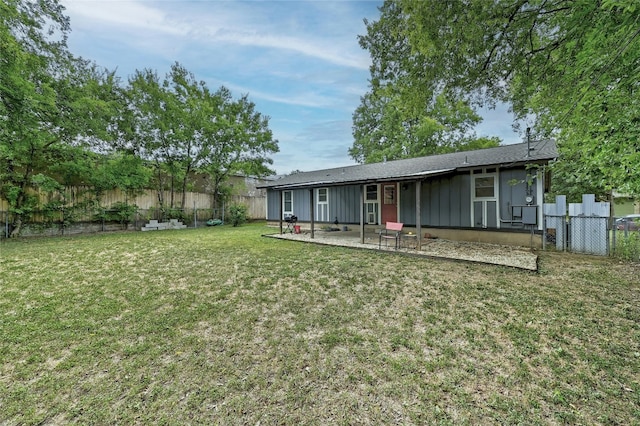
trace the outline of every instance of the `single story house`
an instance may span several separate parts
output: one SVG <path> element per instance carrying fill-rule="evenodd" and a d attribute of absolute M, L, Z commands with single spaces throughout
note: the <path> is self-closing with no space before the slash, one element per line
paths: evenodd
<path fill-rule="evenodd" d="M 365 231 L 385 228 L 386 222 L 402 222 L 406 230 L 415 230 L 416 235 L 466 241 L 490 242 L 528 246 L 536 233 L 536 243 L 541 243 L 543 198 L 549 187 L 549 176 L 546 165 L 558 156 L 554 140 L 543 140 L 478 150 L 296 173 L 266 182 L 263 187 L 267 189 L 267 220 L 270 225 L 279 225 L 282 233 L 283 221 L 296 215 L 298 225 L 311 231 L 312 239 L 316 227 L 334 224 L 357 226 L 363 243 Z"/>

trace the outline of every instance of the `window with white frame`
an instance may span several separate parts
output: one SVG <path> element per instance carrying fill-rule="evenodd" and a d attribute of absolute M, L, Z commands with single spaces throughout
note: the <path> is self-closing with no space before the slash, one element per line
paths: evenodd
<path fill-rule="evenodd" d="M 494 167 L 493 169 L 480 169 L 472 171 L 472 198 L 471 221 L 473 227 L 490 228 L 499 228 L 498 209 L 498 192 L 497 188 L 498 182 L 498 176 L 497 171 Z"/>
<path fill-rule="evenodd" d="M 293 192 L 291 191 L 283 191 L 283 214 L 285 217 L 293 215 Z"/>
<path fill-rule="evenodd" d="M 329 205 L 328 188 L 318 188 L 316 191 L 316 220 L 322 222 L 327 222 L 329 219 Z"/>
<path fill-rule="evenodd" d="M 474 176 L 474 192 L 475 198 L 495 198 L 495 188 L 496 176 L 492 175 L 482 175 L 478 176 Z"/>
<path fill-rule="evenodd" d="M 367 224 L 378 224 L 379 210 L 378 185 L 374 184 L 375 185 L 365 185 L 365 220 Z"/>
<path fill-rule="evenodd" d="M 367 185 L 366 188 L 366 201 L 378 201 L 378 186 L 376 185 Z"/>

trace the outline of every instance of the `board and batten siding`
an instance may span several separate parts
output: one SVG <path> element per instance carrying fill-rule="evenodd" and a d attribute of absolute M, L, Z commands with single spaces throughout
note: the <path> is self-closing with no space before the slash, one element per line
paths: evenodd
<path fill-rule="evenodd" d="M 434 177 L 422 183 L 421 202 L 421 223 L 423 227 L 468 228 L 473 226 L 471 222 L 471 209 L 479 206 L 472 207 L 472 173 Z M 522 169 L 509 169 L 498 172 L 498 203 L 491 201 L 487 202 L 487 227 L 492 228 L 498 227 L 516 229 L 522 228 L 521 223 L 511 223 L 511 205 L 525 205 L 526 187 L 526 171 Z M 337 216 L 339 224 L 359 224 L 360 185 L 328 186 L 329 211 L 328 222 L 332 223 Z M 415 182 L 400 182 L 399 187 L 399 221 L 411 226 L 416 223 L 416 204 Z M 310 222 L 310 189 L 297 189 L 293 191 L 293 213 L 297 216 L 299 221 Z M 269 190 L 267 195 L 268 203 L 267 220 L 278 220 L 280 211 L 280 191 Z M 534 179 L 532 191 L 534 195 L 538 193 L 539 179 Z M 482 213 L 476 210 L 475 216 L 480 217 Z M 316 197 L 314 188 L 314 201 Z"/>
<path fill-rule="evenodd" d="M 471 174 L 435 178 L 423 182 L 421 195 L 422 199 L 422 214 L 421 221 L 423 226 L 438 227 L 466 228 L 471 227 L 471 203 L 472 197 Z M 521 224 L 509 222 L 511 218 L 511 205 L 525 205 L 526 187 L 526 171 L 522 169 L 500 170 L 498 181 L 498 196 L 500 212 L 501 228 L 522 228 Z M 400 196 L 400 221 L 409 224 L 415 224 L 415 183 L 410 183 L 402 186 Z M 495 203 L 488 203 L 489 227 L 497 227 Z M 533 193 L 536 194 L 536 185 L 541 184 L 534 179 Z"/>
<path fill-rule="evenodd" d="M 423 226 L 444 227 L 470 227 L 470 178 L 467 174 L 435 178 L 423 182 L 421 195 L 422 205 L 421 221 Z M 416 201 L 415 192 L 415 183 L 403 183 L 400 188 L 400 221 L 409 225 L 416 224 L 415 205 Z"/>
<path fill-rule="evenodd" d="M 499 198 L 500 218 L 502 222 L 500 228 L 510 228 L 521 229 L 523 224 L 517 223 L 510 223 L 511 218 L 511 206 L 525 205 L 526 189 L 526 182 L 527 172 L 523 169 L 510 169 L 501 172 L 499 182 Z M 534 195 L 538 192 L 537 190 L 538 186 L 544 184 L 536 179 L 533 182 L 532 190 Z M 541 204 L 541 200 L 536 199 L 534 204 Z"/>
<path fill-rule="evenodd" d="M 297 216 L 299 221 L 309 221 L 310 215 L 310 205 L 309 207 L 310 198 L 309 189 L 298 189 L 296 190 L 291 190 L 292 194 L 292 200 L 293 204 L 292 211 L 293 215 Z M 280 191 L 268 190 L 267 193 L 267 220 L 279 220 L 280 218 L 281 204 Z"/>
<path fill-rule="evenodd" d="M 349 186 L 332 187 L 328 187 L 328 202 L 329 206 L 328 219 L 327 223 L 333 223 L 336 217 L 340 223 L 344 224 L 348 223 L 353 224 L 359 223 L 359 214 L 360 186 L 356 185 L 347 185 Z M 293 198 L 293 214 L 297 216 L 299 221 L 309 222 L 311 217 L 310 204 L 310 189 L 297 189 L 291 191 Z M 267 195 L 267 220 L 279 220 L 280 208 L 280 192 L 275 190 L 268 190 Z M 314 193 L 314 202 L 317 202 L 316 189 L 313 189 Z"/>
<path fill-rule="evenodd" d="M 267 220 L 279 220 L 280 206 L 280 192 L 268 189 L 266 199 L 267 197 L 267 207 L 266 216 Z"/>
<path fill-rule="evenodd" d="M 337 218 L 340 224 L 357 224 L 361 221 L 359 217 L 360 211 L 359 207 L 360 199 L 360 185 L 349 185 L 351 186 L 333 187 L 329 188 L 329 221 L 332 222 Z"/>

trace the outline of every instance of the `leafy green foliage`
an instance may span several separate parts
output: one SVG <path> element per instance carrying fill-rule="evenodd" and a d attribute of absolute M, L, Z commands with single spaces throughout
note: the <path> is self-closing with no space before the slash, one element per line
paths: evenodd
<path fill-rule="evenodd" d="M 30 192 L 33 188 L 33 176 L 38 173 L 55 180 L 56 174 L 52 167 L 60 160 L 61 154 L 81 141 L 88 143 L 106 135 L 106 131 L 113 105 L 109 98 L 115 81 L 113 75 L 88 62 L 72 56 L 66 48 L 66 37 L 69 31 L 69 19 L 62 14 L 63 8 L 57 0 L 44 0 L 36 2 L 22 2 L 11 0 L 0 4 L 0 95 L 0 195 L 9 201 L 10 209 L 13 214 L 13 236 L 17 235 L 32 203 Z"/>
<path fill-rule="evenodd" d="M 126 193 L 130 197 L 143 193 L 148 186 L 151 178 L 152 172 L 149 168 L 145 166 L 141 158 L 125 153 L 116 153 L 109 156 L 103 157 L 94 168 L 88 180 L 97 195 L 101 195 L 104 191 L 112 189 L 119 189 Z"/>
<path fill-rule="evenodd" d="M 105 215 L 104 219 L 107 221 L 116 221 L 120 223 L 125 229 L 129 223 L 130 223 L 134 220 L 135 216 L 139 209 L 137 205 L 133 204 L 129 204 L 125 202 L 116 202 L 110 206 L 108 210 L 105 211 Z"/>
<path fill-rule="evenodd" d="M 246 205 L 242 204 L 234 204 L 229 207 L 228 219 L 231 224 L 236 227 L 248 221 L 248 214 L 247 216 L 248 209 Z"/>
<path fill-rule="evenodd" d="M 430 66 L 427 57 L 413 48 L 407 35 L 409 27 L 402 9 L 397 2 L 386 1 L 381 8 L 381 18 L 375 22 L 367 22 L 367 36 L 360 36 L 360 46 L 370 52 L 373 62 L 371 69 L 370 90 L 361 99 L 361 103 L 353 115 L 353 127 L 354 143 L 349 152 L 350 156 L 360 163 L 366 163 L 422 156 L 499 145 L 499 138 L 477 138 L 471 129 L 482 120 L 463 98 L 443 87 L 439 79 L 432 77 L 428 70 Z"/>
<path fill-rule="evenodd" d="M 403 33 L 417 55 L 421 55 L 429 66 L 424 67 L 425 80 L 441 83 L 445 89 L 468 97 L 478 104 L 494 104 L 498 101 L 509 103 L 517 118 L 535 120 L 536 135 L 557 137 L 560 154 L 555 185 L 557 192 L 594 192 L 603 196 L 615 188 L 630 194 L 640 194 L 640 106 L 639 102 L 640 10 L 635 0 L 612 1 L 568 0 L 549 2 L 544 0 L 524 1 L 498 0 L 490 2 L 441 1 L 433 0 L 399 0 L 405 25 Z"/>
<path fill-rule="evenodd" d="M 34 192 L 45 185 L 89 185 L 96 199 L 108 190 L 119 189 L 132 197 L 144 191 L 151 181 L 158 193 L 161 211 L 166 212 L 185 207 L 186 193 L 196 172 L 210 175 L 210 187 L 213 195 L 224 194 L 225 179 L 232 173 L 263 175 L 272 173 L 270 154 L 278 151 L 277 143 L 268 127 L 269 119 L 258 112 L 246 96 L 234 100 L 229 90 L 223 87 L 213 93 L 181 65 L 175 63 L 162 81 L 153 70 L 137 71 L 124 89 L 115 74 L 71 54 L 66 45 L 69 21 L 59 0 L 24 1 L 8 0 L 0 4 L 0 196 L 8 201 L 12 219 L 12 237 L 19 234 L 23 223 L 38 205 Z M 167 189 L 171 199 L 163 200 Z M 175 199 L 176 192 L 183 194 L 180 200 Z"/>
<path fill-rule="evenodd" d="M 162 81 L 153 70 L 138 71 L 129 81 L 127 119 L 121 122 L 123 138 L 119 140 L 119 148 L 131 150 L 154 166 L 154 180 L 162 208 L 185 207 L 185 196 L 192 173 L 198 171 L 210 175 L 212 194 L 217 195 L 228 176 L 233 173 L 243 173 L 251 175 L 265 175 L 273 172 L 267 166 L 273 162 L 267 155 L 278 151 L 277 143 L 268 127 L 268 119 L 255 110 L 255 106 L 246 95 L 235 101 L 230 91 L 223 86 L 214 93 L 177 62 Z M 183 195 L 179 203 L 172 196 L 177 189 Z M 171 200 L 164 200 L 164 192 L 170 190 Z"/>
<path fill-rule="evenodd" d="M 613 255 L 619 258 L 629 261 L 640 261 L 640 232 L 632 232 L 625 235 L 624 232 L 615 230 L 612 232 L 616 232 L 616 244 L 613 251 Z"/>
<path fill-rule="evenodd" d="M 183 222 L 187 220 L 187 216 L 184 209 L 178 208 L 168 208 L 163 211 L 163 217 L 167 220 L 172 219 L 176 219 Z"/>

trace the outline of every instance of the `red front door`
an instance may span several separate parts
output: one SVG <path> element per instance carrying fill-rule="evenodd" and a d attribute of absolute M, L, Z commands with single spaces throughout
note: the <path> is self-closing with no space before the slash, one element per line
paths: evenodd
<path fill-rule="evenodd" d="M 386 183 L 382 185 L 382 199 L 381 218 L 382 224 L 386 224 L 388 222 L 397 222 L 398 215 L 397 214 L 397 196 L 398 192 L 396 183 Z"/>

